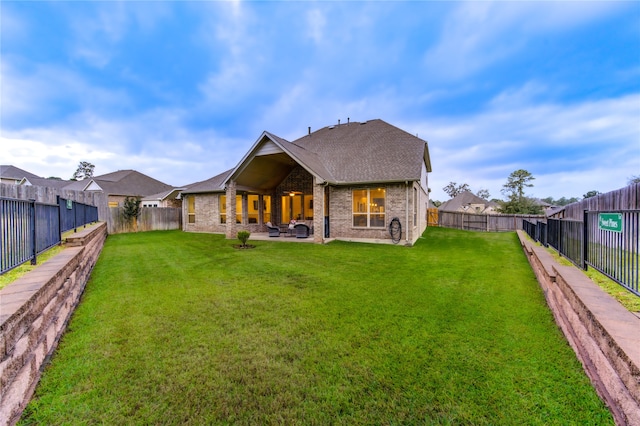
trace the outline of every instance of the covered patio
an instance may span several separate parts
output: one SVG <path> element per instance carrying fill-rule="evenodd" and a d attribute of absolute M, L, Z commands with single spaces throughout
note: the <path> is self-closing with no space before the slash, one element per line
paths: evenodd
<path fill-rule="evenodd" d="M 227 212 L 235 212 L 235 220 L 225 220 L 227 238 L 233 238 L 239 229 L 246 229 L 256 235 L 264 233 L 267 238 L 276 238 L 315 241 L 322 242 L 323 230 L 323 214 L 324 186 L 318 183 L 322 181 L 290 153 L 285 152 L 278 144 L 278 138 L 265 132 L 254 147 L 228 176 L 225 182 L 225 193 L 221 202 L 221 216 L 227 217 Z M 300 238 L 300 229 L 304 225 L 307 229 L 305 238 Z M 289 225 L 299 225 L 296 230 L 289 230 Z M 275 228 L 279 229 L 278 237 L 274 236 Z"/>

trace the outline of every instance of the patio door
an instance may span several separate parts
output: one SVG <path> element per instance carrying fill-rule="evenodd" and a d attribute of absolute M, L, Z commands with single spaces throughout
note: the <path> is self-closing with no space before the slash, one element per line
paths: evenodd
<path fill-rule="evenodd" d="M 282 196 L 282 223 L 285 224 L 289 223 L 292 220 L 301 220 L 304 218 L 303 213 L 303 201 L 304 197 L 300 194 L 295 194 L 293 195 L 288 195 Z"/>

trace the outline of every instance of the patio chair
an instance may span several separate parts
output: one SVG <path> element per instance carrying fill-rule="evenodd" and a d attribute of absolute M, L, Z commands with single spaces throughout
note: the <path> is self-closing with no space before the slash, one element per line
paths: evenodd
<path fill-rule="evenodd" d="M 309 228 L 306 224 L 300 223 L 299 223 L 294 226 L 296 235 L 296 238 L 305 238 L 309 237 Z"/>
<path fill-rule="evenodd" d="M 279 227 L 275 226 L 272 225 L 271 222 L 267 222 L 266 225 L 269 233 L 269 237 L 279 237 L 280 233 L 280 231 Z"/>

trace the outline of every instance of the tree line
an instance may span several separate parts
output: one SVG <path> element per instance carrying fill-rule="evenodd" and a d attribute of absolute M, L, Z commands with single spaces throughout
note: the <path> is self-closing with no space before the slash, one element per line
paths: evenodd
<path fill-rule="evenodd" d="M 489 200 L 498 203 L 499 207 L 498 212 L 508 214 L 543 214 L 542 207 L 538 200 L 525 194 L 525 188 L 534 187 L 532 182 L 535 178 L 529 171 L 522 169 L 518 169 L 511 173 L 508 177 L 501 191 L 507 200 L 495 199 Z M 482 188 L 475 192 L 471 190 L 470 186 L 466 183 L 459 184 L 455 182 L 450 182 L 442 189 L 452 198 L 462 193 L 468 191 L 474 193 L 479 197 L 486 200 L 490 199 L 490 194 L 488 190 Z M 567 198 L 564 196 L 558 199 L 547 197 L 540 200 L 552 205 L 557 206 L 562 206 L 580 201 L 580 198 L 575 197 Z M 584 194 L 582 199 L 593 197 L 602 193 L 596 190 L 592 190 Z M 640 176 L 631 176 L 628 180 L 627 185 L 640 182 Z M 436 208 L 443 203 L 439 201 L 432 201 Z"/>

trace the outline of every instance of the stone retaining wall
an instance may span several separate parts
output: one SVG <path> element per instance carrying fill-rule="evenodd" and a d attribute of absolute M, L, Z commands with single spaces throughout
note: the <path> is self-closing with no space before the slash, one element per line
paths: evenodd
<path fill-rule="evenodd" d="M 88 280 L 90 273 L 98 258 L 107 235 L 107 224 L 103 222 L 67 238 L 67 247 L 59 254 L 4 288 L 0 290 L 0 425 L 10 425 L 16 422 L 31 397 L 46 362 L 55 349 L 71 315 L 78 303 Z"/>
<path fill-rule="evenodd" d="M 517 232 L 525 252 L 543 290 L 548 304 L 559 326 L 579 359 L 601 398 L 608 405 L 617 425 L 640 425 L 640 319 L 626 309 L 596 285 L 580 270 L 572 266 L 559 265 L 544 248 L 528 239 L 522 230 Z"/>

